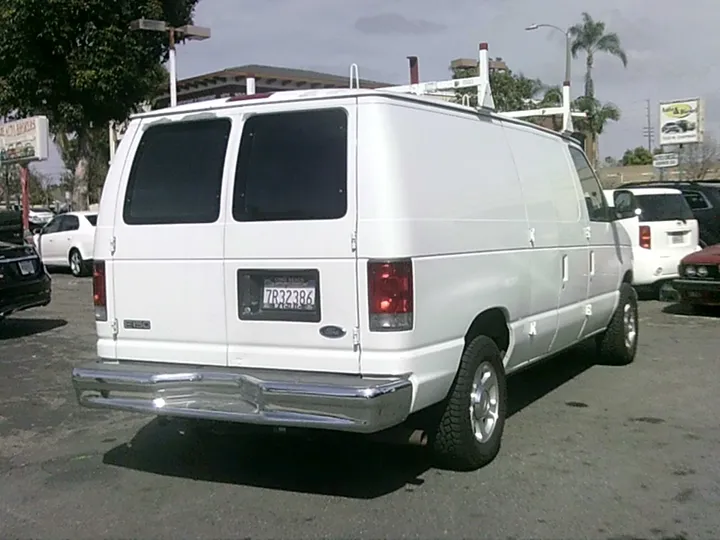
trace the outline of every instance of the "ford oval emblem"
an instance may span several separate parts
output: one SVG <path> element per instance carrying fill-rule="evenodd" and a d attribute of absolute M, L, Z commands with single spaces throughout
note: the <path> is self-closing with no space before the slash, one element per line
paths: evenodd
<path fill-rule="evenodd" d="M 346 330 L 337 326 L 330 325 L 320 328 L 319 333 L 324 337 L 331 339 L 337 339 L 346 336 Z"/>

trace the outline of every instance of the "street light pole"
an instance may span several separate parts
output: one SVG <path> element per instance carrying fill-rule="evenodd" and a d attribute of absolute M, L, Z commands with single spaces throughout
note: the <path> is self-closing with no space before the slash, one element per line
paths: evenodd
<path fill-rule="evenodd" d="M 144 30 L 162 32 L 168 32 L 169 36 L 169 57 L 168 61 L 170 84 L 170 106 L 173 107 L 177 106 L 177 84 L 176 61 L 176 38 L 200 41 L 210 39 L 211 33 L 210 28 L 191 25 L 185 25 L 181 27 L 174 27 L 166 21 L 140 18 L 142 19 L 133 20 L 130 24 L 130 30 Z"/>
<path fill-rule="evenodd" d="M 177 107 L 177 80 L 176 63 L 175 30 L 171 26 L 169 29 L 169 66 L 170 88 L 170 107 Z"/>
<path fill-rule="evenodd" d="M 560 32 L 565 36 L 566 44 L 565 80 L 565 82 L 569 84 L 571 80 L 572 50 L 572 44 L 570 32 L 552 24 L 533 24 L 525 28 L 526 31 L 536 30 L 540 28 L 549 28 Z"/>

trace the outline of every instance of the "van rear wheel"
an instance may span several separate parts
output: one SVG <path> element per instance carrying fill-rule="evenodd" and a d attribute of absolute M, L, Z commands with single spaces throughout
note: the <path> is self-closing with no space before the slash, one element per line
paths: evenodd
<path fill-rule="evenodd" d="M 598 354 L 603 362 L 615 365 L 627 365 L 633 362 L 637 350 L 639 330 L 638 317 L 638 297 L 636 291 L 627 283 L 622 283 L 620 290 L 620 302 L 607 328 L 596 340 Z"/>
<path fill-rule="evenodd" d="M 498 455 L 505 423 L 507 408 L 507 390 L 505 373 L 500 350 L 494 341 L 488 337 L 482 335 L 474 338 L 466 347 L 462 356 L 459 369 L 448 396 L 444 404 L 444 410 L 430 438 L 430 443 L 433 454 L 440 465 L 452 470 L 465 471 L 475 470 L 491 462 Z"/>

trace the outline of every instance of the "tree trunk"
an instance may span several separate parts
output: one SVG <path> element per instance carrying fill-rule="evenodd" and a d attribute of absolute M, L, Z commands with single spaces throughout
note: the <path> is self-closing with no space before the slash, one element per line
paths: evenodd
<path fill-rule="evenodd" d="M 592 98 L 594 97 L 594 83 L 592 77 L 592 72 L 594 63 L 594 59 L 593 54 L 589 52 L 587 55 L 586 60 L 585 88 L 585 96 Z"/>
<path fill-rule="evenodd" d="M 90 151 L 89 134 L 85 133 L 78 133 L 78 160 L 74 172 L 75 180 L 73 193 L 72 197 L 74 210 L 87 210 L 88 206 L 88 170 Z"/>

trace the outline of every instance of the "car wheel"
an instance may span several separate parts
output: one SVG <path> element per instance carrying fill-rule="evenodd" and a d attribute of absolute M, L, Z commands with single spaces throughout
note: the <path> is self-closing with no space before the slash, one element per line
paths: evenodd
<path fill-rule="evenodd" d="M 598 354 L 603 362 L 615 365 L 629 365 L 635 358 L 637 349 L 639 332 L 638 299 L 636 291 L 627 283 L 623 283 L 620 289 L 620 302 L 606 330 L 596 339 Z"/>
<path fill-rule="evenodd" d="M 83 259 L 80 253 L 77 249 L 73 248 L 70 252 L 69 256 L 69 260 L 70 268 L 72 275 L 76 277 L 82 277 L 87 275 L 88 265 Z"/>
<path fill-rule="evenodd" d="M 482 335 L 475 338 L 466 346 L 462 356 L 458 372 L 444 404 L 444 409 L 434 431 L 430 433 L 430 448 L 439 465 L 453 470 L 464 471 L 475 470 L 491 462 L 499 452 L 507 411 L 507 389 L 505 371 L 502 362 L 502 355 L 496 343 L 488 337 Z"/>

